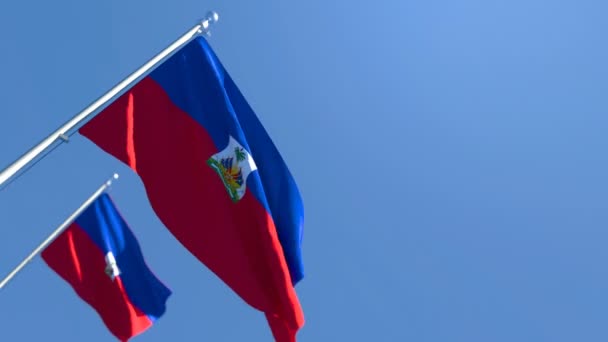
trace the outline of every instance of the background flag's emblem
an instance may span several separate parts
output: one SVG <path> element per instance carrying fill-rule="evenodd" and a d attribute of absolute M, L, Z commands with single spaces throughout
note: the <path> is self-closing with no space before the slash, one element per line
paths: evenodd
<path fill-rule="evenodd" d="M 249 174 L 257 169 L 252 157 L 237 141 L 230 136 L 228 145 L 225 149 L 214 155 L 207 161 L 208 165 L 216 171 L 222 180 L 233 202 L 236 202 L 244 196 L 246 188 L 246 181 Z"/>
<path fill-rule="evenodd" d="M 115 258 L 112 252 L 110 251 L 106 254 L 105 258 L 106 264 L 105 273 L 113 280 L 118 276 L 120 275 L 120 269 L 119 269 Z"/>

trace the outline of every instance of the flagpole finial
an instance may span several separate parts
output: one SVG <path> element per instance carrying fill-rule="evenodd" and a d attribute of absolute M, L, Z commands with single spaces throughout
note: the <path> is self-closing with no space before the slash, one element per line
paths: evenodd
<path fill-rule="evenodd" d="M 213 11 L 209 11 L 205 16 L 200 22 L 200 26 L 199 33 L 202 34 L 209 35 L 210 33 L 210 26 L 215 23 L 219 20 L 219 15 L 217 12 Z"/>
<path fill-rule="evenodd" d="M 111 186 L 113 180 L 117 180 L 119 177 L 118 173 L 114 173 L 112 177 L 113 178 L 111 178 L 106 182 L 106 186 L 108 187 Z"/>

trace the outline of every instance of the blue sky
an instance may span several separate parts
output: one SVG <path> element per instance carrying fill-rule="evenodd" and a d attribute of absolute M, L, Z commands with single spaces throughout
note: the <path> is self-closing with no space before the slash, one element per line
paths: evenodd
<path fill-rule="evenodd" d="M 305 204 L 304 256 L 307 277 L 296 287 L 307 319 L 299 341 L 415 341 L 419 342 L 606 341 L 608 337 L 608 273 L 604 264 L 608 257 L 608 164 L 607 113 L 608 65 L 606 2 L 589 0 L 434 1 L 309 1 L 290 3 L 282 1 L 75 1 L 7 2 L 0 12 L 0 95 L 0 167 L 7 165 L 176 38 L 211 8 L 221 15 L 209 41 L 274 140 L 298 182 Z M 7 273 L 114 171 L 121 175 L 110 193 L 139 240 L 149 265 L 173 291 L 166 315 L 135 341 L 271 341 L 263 315 L 247 306 L 192 256 L 164 229 L 150 207 L 141 182 L 131 171 L 78 134 L 0 193 L 0 273 Z M 0 318 L 3 340 L 112 341 L 98 316 L 38 258 L 0 292 Z"/>

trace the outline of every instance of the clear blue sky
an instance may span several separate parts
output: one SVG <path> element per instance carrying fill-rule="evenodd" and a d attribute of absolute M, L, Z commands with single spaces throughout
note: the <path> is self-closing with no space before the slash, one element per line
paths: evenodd
<path fill-rule="evenodd" d="M 299 341 L 414 341 L 419 342 L 608 341 L 608 303 L 608 100 L 607 3 L 597 0 L 469 0 L 287 1 L 76 1 L 9 1 L 0 10 L 0 168 L 5 166 L 173 40 L 211 9 L 220 12 L 220 22 L 212 29 L 211 44 L 266 127 L 296 177 L 305 202 L 306 218 L 304 246 L 306 278 L 296 287 L 307 319 Z M 247 306 L 175 241 L 152 212 L 139 179 L 127 168 L 78 135 L 73 140 L 54 152 L 0 194 L 0 273 L 6 274 L 115 170 L 122 176 L 110 193 L 138 237 L 151 269 L 174 290 L 166 314 L 155 326 L 133 341 L 271 341 L 263 315 Z M 0 293 L 0 325 L 2 341 L 109 341 L 113 340 L 93 310 L 38 258 Z"/>

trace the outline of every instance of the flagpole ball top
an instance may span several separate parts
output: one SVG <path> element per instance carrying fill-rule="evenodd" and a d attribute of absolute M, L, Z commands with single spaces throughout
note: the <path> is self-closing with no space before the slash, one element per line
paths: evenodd
<path fill-rule="evenodd" d="M 205 16 L 205 17 L 201 19 L 200 24 L 201 28 L 200 28 L 199 32 L 203 34 L 209 34 L 209 29 L 212 24 L 216 23 L 219 19 L 219 15 L 217 12 L 213 11 L 209 11 Z"/>
<path fill-rule="evenodd" d="M 105 182 L 107 183 L 105 183 L 107 187 L 111 186 L 113 180 L 117 180 L 119 177 L 120 176 L 116 173 L 114 173 L 112 177 Z"/>
<path fill-rule="evenodd" d="M 213 11 L 210 11 L 205 15 L 204 20 L 210 21 L 208 22 L 211 24 L 216 23 L 219 19 L 219 15 L 217 12 Z"/>

